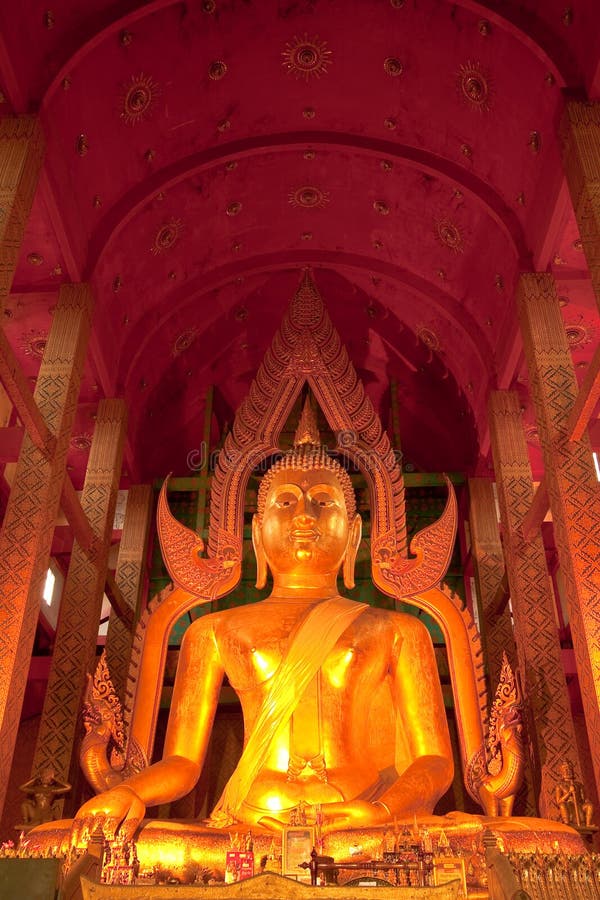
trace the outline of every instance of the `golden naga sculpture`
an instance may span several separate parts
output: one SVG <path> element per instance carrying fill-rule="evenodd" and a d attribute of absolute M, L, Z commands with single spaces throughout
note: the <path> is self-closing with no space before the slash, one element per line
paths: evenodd
<path fill-rule="evenodd" d="M 128 839 L 142 819 L 147 807 L 179 798 L 193 788 L 201 771 L 224 673 L 241 697 L 246 733 L 243 755 L 207 824 L 213 828 L 238 823 L 277 829 L 288 823 L 289 811 L 303 802 L 321 806 L 325 830 L 384 824 L 396 817 L 429 814 L 452 780 L 452 753 L 433 648 L 426 628 L 415 616 L 366 606 L 338 595 L 337 578 L 341 569 L 346 587 L 353 587 L 354 563 L 362 529 L 348 475 L 319 445 L 316 429 L 306 411 L 294 446 L 264 477 L 252 531 L 261 588 L 269 568 L 273 577 L 273 593 L 259 603 L 198 618 L 188 629 L 181 650 L 162 761 L 135 773 L 115 772 L 97 740 L 89 757 L 96 766 L 95 785 L 110 789 L 84 804 L 74 820 L 73 841 L 93 824 Z M 365 473 L 371 496 L 372 577 L 379 590 L 428 612 L 442 628 L 446 640 L 461 752 L 468 791 L 480 803 L 505 786 L 484 767 L 478 776 L 477 763 L 485 757 L 482 717 L 486 702 L 478 638 L 471 619 L 459 601 L 439 587 L 452 553 L 456 527 L 456 501 L 450 483 L 447 507 L 439 520 L 414 537 L 407 556 L 403 478 L 386 437 L 307 271 L 229 434 L 212 483 L 208 559 L 201 539 L 170 516 L 164 485 L 157 515 L 164 560 L 176 586 L 151 608 L 138 635 L 128 739 L 150 759 L 169 631 L 176 619 L 193 607 L 229 593 L 240 578 L 244 497 L 250 471 L 277 449 L 277 439 L 304 384 L 308 382 L 332 429 L 344 437 L 344 451 Z"/>
<path fill-rule="evenodd" d="M 523 741 L 522 700 L 517 682 L 505 653 L 503 655 L 500 678 L 490 716 L 487 746 L 487 755 L 483 753 L 473 762 L 466 776 L 471 782 L 471 792 L 478 796 L 486 814 L 492 816 L 508 816 L 512 814 L 515 796 L 522 783 L 525 764 L 525 750 Z"/>
<path fill-rule="evenodd" d="M 108 789 L 122 782 L 124 778 L 146 767 L 148 763 L 142 750 L 134 739 L 126 743 L 122 708 L 109 675 L 106 653 L 103 652 L 93 678 L 89 674 L 84 702 L 83 713 L 85 732 L 80 752 L 80 762 L 85 775 L 90 785 L 97 793 Z"/>

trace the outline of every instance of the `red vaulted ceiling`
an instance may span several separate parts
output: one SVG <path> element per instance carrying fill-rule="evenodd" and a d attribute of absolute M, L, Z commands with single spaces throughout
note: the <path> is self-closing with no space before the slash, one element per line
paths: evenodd
<path fill-rule="evenodd" d="M 207 386 L 215 385 L 214 439 L 241 402 L 297 285 L 302 266 L 311 265 L 330 314 L 385 424 L 389 423 L 389 381 L 397 382 L 404 454 L 417 469 L 483 471 L 490 465 L 485 401 L 491 388 L 519 389 L 536 472 L 541 464 L 515 315 L 514 288 L 519 270 L 551 270 L 557 277 L 578 376 L 583 377 L 599 338 L 598 314 L 562 174 L 556 133 L 565 87 L 592 98 L 600 93 L 600 8 L 595 0 L 527 0 L 480 3 L 469 0 L 202 0 L 141 3 L 100 0 L 24 0 L 0 5 L 2 115 L 39 112 L 47 140 L 46 160 L 3 324 L 27 374 L 34 381 L 60 283 L 89 279 L 95 295 L 94 335 L 69 462 L 76 485 L 82 480 L 96 405 L 101 396 L 125 396 L 130 410 L 127 462 L 130 477 L 139 481 L 186 470 L 186 457 L 201 441 Z"/>

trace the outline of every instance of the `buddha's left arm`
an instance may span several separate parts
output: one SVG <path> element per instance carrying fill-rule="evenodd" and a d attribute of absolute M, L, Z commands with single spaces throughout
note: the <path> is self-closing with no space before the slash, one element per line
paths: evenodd
<path fill-rule="evenodd" d="M 81 846 L 82 836 L 98 827 L 113 836 L 117 830 L 124 839 L 129 840 L 140 823 L 148 806 L 177 799 L 186 794 L 195 785 L 203 763 L 216 708 L 223 675 L 223 669 L 211 621 L 207 618 L 198 620 L 188 630 L 182 643 L 165 744 L 163 759 L 133 775 L 113 788 L 90 799 L 78 810 L 72 824 L 71 842 L 73 846 Z"/>
<path fill-rule="evenodd" d="M 439 797 L 446 791 L 452 781 L 453 769 L 452 754 L 436 661 L 430 637 L 424 625 L 415 619 L 404 616 L 398 627 L 390 654 L 390 671 L 392 682 L 392 693 L 398 728 L 404 732 L 403 744 L 408 748 L 410 762 L 385 792 L 367 799 L 357 798 L 328 805 L 326 831 L 349 827 L 365 827 L 389 822 L 395 817 L 410 817 L 414 814 L 430 814 Z"/>
<path fill-rule="evenodd" d="M 439 798 L 447 789 L 452 781 L 453 769 L 452 752 L 437 665 L 431 639 L 425 626 L 418 620 L 404 619 L 401 632 L 397 634 L 392 655 L 392 693 L 397 719 L 397 727 L 402 729 L 410 752 L 411 762 L 398 779 L 378 800 L 394 814 L 417 811 L 430 812 Z"/>

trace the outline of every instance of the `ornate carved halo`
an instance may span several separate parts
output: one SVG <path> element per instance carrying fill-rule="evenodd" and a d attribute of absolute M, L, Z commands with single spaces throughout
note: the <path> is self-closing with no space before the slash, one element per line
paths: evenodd
<path fill-rule="evenodd" d="M 457 85 L 463 100 L 473 109 L 483 112 L 489 111 L 491 104 L 492 89 L 490 79 L 482 69 L 479 63 L 470 60 L 461 65 L 457 77 Z"/>
<path fill-rule="evenodd" d="M 177 337 L 173 345 L 171 353 L 173 359 L 177 357 L 191 346 L 197 335 L 197 331 L 195 328 L 191 328 L 184 331 Z"/>
<path fill-rule="evenodd" d="M 446 218 L 443 218 L 435 221 L 435 232 L 436 236 L 441 243 L 449 248 L 455 253 L 462 253 L 464 249 L 463 235 L 457 226 Z"/>
<path fill-rule="evenodd" d="M 296 36 L 291 41 L 286 43 L 285 49 L 282 53 L 284 67 L 298 78 L 303 78 L 307 81 L 313 77 L 318 78 L 322 75 L 327 73 L 331 60 L 332 51 L 328 49 L 326 41 L 320 40 L 318 35 L 311 37 L 306 33 L 300 37 Z"/>
<path fill-rule="evenodd" d="M 165 223 L 161 226 L 156 234 L 151 251 L 154 255 L 158 255 L 172 248 L 176 243 L 180 235 L 183 226 L 180 219 L 172 219 Z"/>
<path fill-rule="evenodd" d="M 157 83 L 149 76 L 141 73 L 132 77 L 122 85 L 121 104 L 121 117 L 127 125 L 134 125 L 145 120 L 149 116 L 152 105 L 159 92 Z"/>
<path fill-rule="evenodd" d="M 37 331 L 34 330 L 22 335 L 20 343 L 25 353 L 25 355 L 41 359 L 45 351 L 48 338 L 48 333 L 45 331 Z"/>
<path fill-rule="evenodd" d="M 291 191 L 288 196 L 289 202 L 293 207 L 312 208 L 324 208 L 330 201 L 330 194 L 315 186 L 303 186 Z"/>

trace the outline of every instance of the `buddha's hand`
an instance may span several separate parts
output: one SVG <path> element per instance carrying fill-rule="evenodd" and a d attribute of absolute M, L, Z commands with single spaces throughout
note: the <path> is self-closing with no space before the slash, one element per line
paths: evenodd
<path fill-rule="evenodd" d="M 364 800 L 354 800 L 328 804 L 322 808 L 325 819 L 324 831 L 334 831 L 339 829 L 375 826 L 390 822 L 392 817 L 388 807 L 379 802 L 372 803 Z"/>
<path fill-rule="evenodd" d="M 107 839 L 113 839 L 118 830 L 119 836 L 129 841 L 145 815 L 146 806 L 133 789 L 126 785 L 119 785 L 114 788 L 100 794 L 83 804 L 74 818 L 71 831 L 71 846 L 76 847 L 85 846 L 96 829 L 100 827 Z"/>

